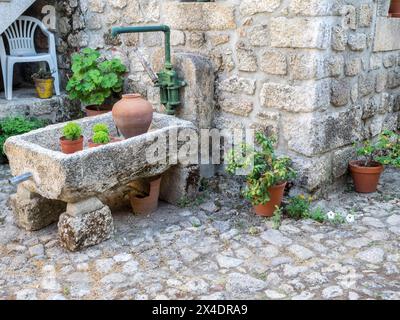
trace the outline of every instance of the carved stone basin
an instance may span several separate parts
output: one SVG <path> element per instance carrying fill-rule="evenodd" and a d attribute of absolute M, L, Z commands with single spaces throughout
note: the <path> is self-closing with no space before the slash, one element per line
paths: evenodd
<path fill-rule="evenodd" d="M 66 247 L 72 250 L 97 243 L 108 237 L 112 230 L 112 217 L 109 209 L 101 200 L 104 193 L 117 189 L 137 179 L 160 175 L 166 171 L 173 165 L 166 161 L 154 163 L 149 162 L 147 156 L 150 147 L 154 148 L 154 144 L 158 137 L 164 136 L 168 138 L 173 132 L 174 136 L 183 130 L 197 130 L 192 123 L 172 116 L 156 113 L 148 133 L 128 139 L 89 149 L 86 144 L 92 133 L 92 126 L 97 123 L 105 123 L 109 125 L 111 136 L 117 136 L 117 130 L 114 124 L 111 113 L 100 116 L 82 119 L 75 121 L 81 125 L 85 139 L 85 150 L 72 154 L 63 154 L 60 150 L 59 141 L 61 130 L 65 124 L 56 124 L 21 135 L 9 138 L 5 144 L 5 152 L 8 156 L 12 175 L 20 175 L 26 173 L 32 173 L 32 178 L 19 185 L 17 194 L 12 196 L 11 203 L 18 225 L 30 230 L 37 230 L 57 220 L 60 214 L 59 227 L 60 238 Z"/>
<path fill-rule="evenodd" d="M 111 136 L 117 136 L 117 131 L 112 119 L 111 113 L 108 114 L 76 121 L 82 126 L 85 139 L 85 150 L 72 154 L 64 154 L 60 151 L 59 140 L 62 128 L 65 124 L 53 125 L 8 139 L 5 145 L 5 151 L 9 159 L 12 175 L 20 175 L 29 171 L 34 175 L 32 180 L 24 182 L 24 187 L 30 191 L 37 193 L 48 199 L 61 200 L 67 202 L 75 202 L 92 196 L 96 196 L 116 187 L 130 182 L 136 179 L 158 175 L 166 171 L 171 165 L 167 163 L 159 163 L 152 165 L 146 161 L 146 149 L 155 142 L 156 137 L 167 134 L 172 130 L 194 129 L 193 123 L 170 116 L 155 113 L 151 127 L 148 133 L 128 139 L 89 149 L 86 144 L 92 133 L 92 126 L 97 123 L 105 123 L 109 125 Z"/>

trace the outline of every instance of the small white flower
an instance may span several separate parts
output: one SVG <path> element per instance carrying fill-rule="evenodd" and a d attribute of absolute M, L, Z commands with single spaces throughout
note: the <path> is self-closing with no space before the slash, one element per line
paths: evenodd
<path fill-rule="evenodd" d="M 331 220 L 335 219 L 336 215 L 336 213 L 332 211 L 330 211 L 327 213 L 327 217 L 330 221 Z"/>
<path fill-rule="evenodd" d="M 349 213 L 346 217 L 346 221 L 349 223 L 353 223 L 355 220 L 355 219 L 354 215 L 350 214 Z"/>

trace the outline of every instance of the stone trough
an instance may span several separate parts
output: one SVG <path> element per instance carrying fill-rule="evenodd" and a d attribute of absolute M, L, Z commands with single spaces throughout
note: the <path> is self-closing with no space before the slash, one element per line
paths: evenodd
<path fill-rule="evenodd" d="M 18 225 L 28 230 L 38 230 L 58 220 L 59 237 L 62 245 L 71 250 L 75 250 L 98 243 L 110 237 L 113 230 L 113 221 L 110 208 L 107 204 L 107 196 L 122 188 L 133 181 L 162 174 L 173 166 L 168 160 L 151 164 L 147 159 L 149 147 L 153 147 L 159 136 L 169 137 L 173 132 L 174 136 L 183 130 L 197 130 L 192 123 L 171 116 L 155 113 L 151 127 L 146 134 L 95 148 L 88 149 L 86 145 L 84 150 L 70 155 L 64 154 L 60 151 L 59 140 L 63 124 L 52 125 L 26 134 L 9 138 L 5 144 L 5 151 L 9 159 L 11 171 L 14 176 L 31 173 L 32 177 L 19 185 L 17 193 L 11 197 L 10 202 Z M 85 143 L 91 137 L 93 125 L 97 123 L 108 123 L 112 137 L 118 135 L 111 113 L 95 117 L 75 121 L 82 126 Z"/>

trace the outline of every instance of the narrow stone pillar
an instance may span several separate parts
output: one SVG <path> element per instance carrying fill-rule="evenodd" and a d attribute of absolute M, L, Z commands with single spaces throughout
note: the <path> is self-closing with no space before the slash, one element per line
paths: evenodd
<path fill-rule="evenodd" d="M 210 60 L 206 57 L 198 54 L 188 53 L 175 53 L 173 63 L 180 78 L 184 79 L 187 84 L 181 91 L 181 103 L 176 112 L 176 117 L 192 122 L 198 128 L 200 134 L 200 129 L 209 129 L 213 127 L 213 123 L 215 111 L 214 92 L 214 84 L 215 80 L 213 66 Z M 167 171 L 163 176 L 160 193 L 160 198 L 175 205 L 181 198 L 194 196 L 198 190 L 199 183 L 201 176 L 213 176 L 215 172 L 214 166 L 210 164 L 203 165 L 197 164 L 186 165 L 178 164 Z"/>
<path fill-rule="evenodd" d="M 99 243 L 110 238 L 113 231 L 113 220 L 111 212 L 108 206 L 104 205 L 98 198 L 94 197 L 75 203 L 68 203 L 66 211 L 60 217 L 58 225 L 58 234 L 61 245 L 71 251 L 76 251 Z"/>
<path fill-rule="evenodd" d="M 39 230 L 57 221 L 58 221 L 60 214 L 64 212 L 66 207 L 66 203 L 62 201 L 46 199 L 38 194 L 30 192 L 21 185 L 19 185 L 16 194 L 11 195 L 9 202 L 10 205 L 14 214 L 16 225 L 29 231 Z"/>

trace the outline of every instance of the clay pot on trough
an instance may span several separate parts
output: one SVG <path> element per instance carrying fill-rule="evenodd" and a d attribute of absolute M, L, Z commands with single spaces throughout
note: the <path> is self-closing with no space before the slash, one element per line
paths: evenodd
<path fill-rule="evenodd" d="M 95 105 L 90 105 L 92 106 L 86 106 L 85 109 L 86 116 L 89 117 L 96 116 L 107 113 L 112 111 L 112 106 L 110 105 L 103 105 L 99 106 Z"/>
<path fill-rule="evenodd" d="M 112 111 L 113 118 L 116 125 L 119 130 L 126 139 L 143 134 L 147 132 L 151 124 L 153 117 L 153 108 L 151 104 L 139 94 L 124 94 L 121 100 L 116 103 L 113 108 Z"/>
<path fill-rule="evenodd" d="M 64 137 L 61 137 L 60 139 L 60 143 L 62 152 L 66 154 L 70 154 L 83 150 L 83 136 L 81 136 L 80 139 L 76 140 L 68 140 Z"/>
<path fill-rule="evenodd" d="M 384 169 L 383 165 L 374 161 L 371 166 L 364 166 L 362 161 L 351 161 L 349 164 L 349 168 L 351 175 L 353 179 L 355 190 L 360 193 L 371 193 L 376 191 L 380 176 Z"/>
<path fill-rule="evenodd" d="M 111 141 L 109 143 L 103 144 L 98 144 L 93 142 L 92 139 L 89 139 L 88 142 L 88 147 L 91 148 L 97 147 L 112 143 L 118 142 L 123 140 L 124 139 L 113 137 L 111 137 Z"/>
<path fill-rule="evenodd" d="M 284 182 L 284 183 L 273 186 L 268 189 L 269 195 L 270 193 L 270 201 L 263 205 L 262 204 L 254 206 L 254 210 L 256 214 L 260 216 L 269 217 L 273 216 L 275 210 L 275 206 L 280 206 L 282 202 L 283 197 L 285 188 L 287 182 Z"/>
<path fill-rule="evenodd" d="M 149 193 L 147 196 L 143 196 L 131 195 L 130 200 L 133 212 L 136 214 L 149 214 L 157 210 L 158 206 L 158 201 L 160 190 L 161 176 L 158 176 L 149 181 L 150 186 L 149 189 Z"/>
<path fill-rule="evenodd" d="M 390 17 L 399 18 L 400 16 L 400 0 L 391 0 L 391 2 L 389 10 L 389 15 Z"/>

